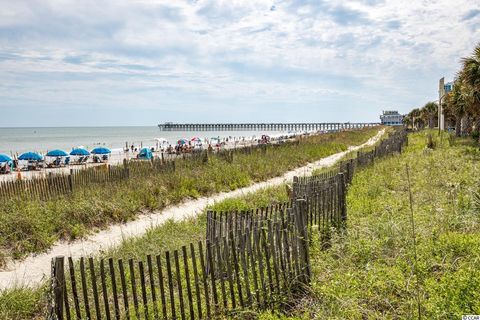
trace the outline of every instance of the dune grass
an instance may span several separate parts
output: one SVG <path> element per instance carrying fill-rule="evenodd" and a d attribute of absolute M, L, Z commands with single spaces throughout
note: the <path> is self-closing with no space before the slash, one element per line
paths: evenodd
<path fill-rule="evenodd" d="M 103 252 L 100 256 L 107 258 L 125 259 L 132 258 L 136 260 L 144 260 L 147 254 L 157 254 L 163 251 L 178 249 L 190 242 L 194 243 L 200 240 L 204 240 L 206 235 L 206 211 L 200 215 L 179 221 L 168 220 L 164 224 L 150 229 L 142 236 L 124 240 L 121 245 Z M 45 283 L 39 288 L 17 288 L 0 292 L 0 319 L 44 319 L 46 315 L 48 302 L 46 297 L 48 292 L 47 283 Z M 248 193 L 239 197 L 229 199 L 216 203 L 208 208 L 212 210 L 247 210 L 272 204 L 288 201 L 288 196 L 285 185 L 275 187 L 266 188 L 253 193 Z"/>
<path fill-rule="evenodd" d="M 156 210 L 189 198 L 194 198 L 250 185 L 255 182 L 278 176 L 289 170 L 338 152 L 346 150 L 348 146 L 361 144 L 377 133 L 379 128 L 366 128 L 366 129 L 313 136 L 301 139 L 298 144 L 290 143 L 274 148 L 267 148 L 266 153 L 259 149 L 249 154 L 236 153 L 233 160 L 229 162 L 217 157 L 211 157 L 208 162 L 181 160 L 177 162 L 176 171 L 172 173 L 154 174 L 147 178 L 135 179 L 104 185 L 98 184 L 79 190 L 72 195 L 64 196 L 48 201 L 33 200 L 29 201 L 11 200 L 0 203 L 0 268 L 9 258 L 20 258 L 28 254 L 47 250 L 56 240 L 63 239 L 72 240 L 83 236 L 114 223 L 125 222 L 134 219 L 139 212 Z"/>
<path fill-rule="evenodd" d="M 172 251 L 190 243 L 195 243 L 206 238 L 206 209 L 202 214 L 179 221 L 169 220 L 165 223 L 159 226 L 150 229 L 143 235 L 139 237 L 135 237 L 124 240 L 120 246 L 111 249 L 102 254 L 103 257 L 124 258 L 122 259 L 132 258 L 140 260 L 145 258 L 147 254 L 156 254 L 168 250 Z M 226 199 L 213 205 L 208 207 L 208 210 L 222 211 L 244 210 L 248 210 L 288 201 L 288 196 L 285 185 L 281 186 L 266 188 L 253 193 L 248 193 L 239 197 Z"/>
<path fill-rule="evenodd" d="M 322 250 L 313 244 L 311 253 L 314 276 L 310 293 L 300 300 L 295 302 L 294 309 L 263 312 L 253 317 L 261 319 L 380 319 L 386 318 L 411 319 L 418 317 L 417 282 L 422 318 L 435 319 L 461 318 L 462 314 L 480 314 L 480 228 L 480 170 L 479 166 L 480 152 L 477 148 L 461 143 L 452 144 L 448 139 L 437 140 L 437 150 L 425 149 L 428 132 L 412 135 L 404 154 L 377 161 L 374 166 L 357 171 L 348 195 L 348 227 L 345 233 L 334 233 L 330 249 Z M 179 222 L 171 222 L 148 231 L 145 236 L 125 241 L 122 246 L 107 252 L 102 256 L 121 258 L 131 257 L 144 258 L 146 254 L 175 249 L 189 242 L 203 239 L 205 235 L 205 214 Z M 218 210 L 242 210 L 284 201 L 288 198 L 284 185 L 216 203 L 211 209 Z M 407 163 L 410 169 L 414 214 L 417 260 L 414 259 L 408 188 L 405 169 Z"/>
<path fill-rule="evenodd" d="M 72 239 L 85 235 L 92 226 L 99 228 L 113 222 L 128 221 L 140 210 L 154 210 L 179 201 L 186 197 L 191 198 L 201 195 L 195 188 L 187 187 L 183 175 L 189 172 L 211 184 L 207 194 L 233 189 L 244 185 L 232 186 L 227 183 L 230 176 L 224 167 L 234 167 L 237 175 L 245 173 L 244 164 L 252 161 L 256 162 L 257 166 L 250 165 L 249 179 L 244 181 L 245 185 L 282 173 L 306 163 L 346 149 L 348 145 L 357 145 L 363 143 L 378 132 L 378 128 L 327 135 L 304 141 L 292 152 L 292 146 L 278 148 L 266 154 L 246 155 L 238 155 L 231 164 L 214 158 L 207 164 L 211 169 L 189 167 L 188 163 L 176 167 L 183 173 L 167 178 L 178 181 L 166 181 L 167 177 L 154 177 L 150 180 L 122 182 L 115 185 L 82 190 L 82 194 L 71 197 L 63 197 L 47 203 L 29 202 L 24 204 L 13 202 L 0 204 L 0 224 L 6 226 L 0 234 L 4 260 L 10 256 L 19 257 L 28 252 L 43 250 L 60 238 Z M 205 235 L 206 214 L 201 215 L 178 222 L 170 221 L 161 226 L 148 230 L 144 236 L 127 240 L 119 247 L 105 252 L 102 256 L 119 258 L 123 257 L 144 258 L 146 254 L 167 250 L 177 249 L 183 245 L 203 239 Z M 44 319 L 47 311 L 47 282 L 36 288 L 16 288 L 0 291 L 0 319 Z M 209 207 L 214 210 L 245 210 L 286 201 L 288 196 L 284 185 L 273 188 L 269 188 L 233 199 L 228 199 Z M 157 190 L 165 191 L 169 188 L 174 188 L 179 184 L 183 184 L 183 188 L 162 200 Z M 26 237 L 24 243 L 17 243 L 17 249 L 2 244 L 6 241 L 22 242 L 22 237 Z M 217 182 L 208 179 L 213 170 L 216 177 L 226 176 L 223 181 Z M 22 230 L 16 230 L 15 221 L 20 225 L 25 224 Z M 190 175 L 189 183 L 194 184 Z M 158 187 L 159 182 L 166 185 Z M 30 216 L 23 217 L 22 212 Z M 300 152 L 309 153 L 305 155 Z"/>
<path fill-rule="evenodd" d="M 16 288 L 0 291 L 0 319 L 10 320 L 19 319 L 45 319 L 47 314 L 47 307 L 48 303 L 47 298 L 47 285 L 43 284 L 41 287 L 35 289 L 24 287 L 26 288 Z"/>
<path fill-rule="evenodd" d="M 312 248 L 313 280 L 311 294 L 297 304 L 291 316 L 308 319 L 418 319 L 418 304 L 423 319 L 458 319 L 465 314 L 480 314 L 480 152 L 478 148 L 460 143 L 451 146 L 446 136 L 441 140 L 433 133 L 437 146 L 435 150 L 425 149 L 428 131 L 409 136 L 410 143 L 404 154 L 376 162 L 373 166 L 357 172 L 348 194 L 348 227 L 345 233 L 335 235 L 330 249 L 321 251 L 317 245 Z M 406 169 L 409 165 L 413 205 L 417 259 L 415 259 Z"/>

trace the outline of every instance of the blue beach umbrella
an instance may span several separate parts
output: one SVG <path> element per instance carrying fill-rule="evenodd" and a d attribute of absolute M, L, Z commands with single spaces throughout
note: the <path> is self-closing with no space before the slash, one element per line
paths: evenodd
<path fill-rule="evenodd" d="M 9 156 L 5 154 L 0 154 L 0 163 L 7 162 L 13 161 L 11 160 L 13 159 Z"/>
<path fill-rule="evenodd" d="M 148 160 L 152 159 L 153 156 L 151 150 L 148 148 L 144 148 L 140 150 L 139 155 L 140 158 L 148 159 Z"/>
<path fill-rule="evenodd" d="M 52 150 L 47 153 L 46 156 L 51 157 L 62 157 L 69 156 L 67 155 L 69 154 L 62 150 L 56 149 L 57 150 Z"/>
<path fill-rule="evenodd" d="M 90 155 L 90 152 L 88 150 L 81 148 L 75 148 L 77 149 L 73 149 L 70 153 L 70 155 L 75 156 L 86 156 Z"/>
<path fill-rule="evenodd" d="M 39 161 L 43 160 L 43 157 L 39 154 L 35 152 L 28 152 L 23 154 L 17 159 L 22 160 L 35 161 Z"/>
<path fill-rule="evenodd" d="M 110 154 L 111 152 L 111 150 L 105 147 L 96 147 L 98 148 L 94 148 L 91 152 L 93 154 Z"/>

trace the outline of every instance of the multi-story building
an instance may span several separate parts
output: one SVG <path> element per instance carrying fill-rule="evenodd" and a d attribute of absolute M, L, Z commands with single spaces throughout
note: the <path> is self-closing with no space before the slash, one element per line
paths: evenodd
<path fill-rule="evenodd" d="M 452 91 L 453 90 L 454 82 L 452 81 L 453 82 L 449 82 L 445 84 L 444 85 L 444 89 L 446 94 Z"/>
<path fill-rule="evenodd" d="M 381 124 L 383 125 L 394 126 L 398 126 L 403 125 L 403 115 L 399 114 L 398 111 L 383 111 L 383 115 L 380 115 Z"/>

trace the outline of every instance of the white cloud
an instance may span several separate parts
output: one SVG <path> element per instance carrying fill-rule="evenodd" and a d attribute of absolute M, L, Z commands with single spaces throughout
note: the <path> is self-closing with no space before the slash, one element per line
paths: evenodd
<path fill-rule="evenodd" d="M 329 107 L 326 102 L 346 106 L 346 111 L 365 107 L 364 117 L 370 117 L 386 107 L 398 107 L 405 110 L 435 96 L 436 82 L 441 76 L 453 77 L 460 57 L 469 54 L 480 35 L 480 16 L 471 0 L 412 2 L 407 5 L 402 1 L 301 1 L 241 1 L 237 0 L 161 1 L 95 1 L 51 0 L 47 1 L 4 1 L 0 15 L 0 107 L 10 108 L 15 105 L 61 107 L 79 103 L 108 108 L 119 107 L 127 109 L 133 104 L 146 108 L 154 108 L 159 105 L 150 101 L 157 99 L 179 108 L 193 101 L 202 109 L 217 108 L 210 103 L 225 104 L 224 112 L 216 115 L 224 118 L 230 116 L 229 104 L 238 107 L 238 101 L 267 108 L 270 116 L 277 116 L 276 104 L 296 106 L 300 103 L 304 108 L 315 111 L 314 117 L 322 117 Z M 338 121 L 346 116 L 338 114 Z"/>

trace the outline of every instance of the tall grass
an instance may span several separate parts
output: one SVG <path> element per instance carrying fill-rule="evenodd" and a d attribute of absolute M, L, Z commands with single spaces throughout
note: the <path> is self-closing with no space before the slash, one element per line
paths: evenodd
<path fill-rule="evenodd" d="M 451 146 L 446 139 L 436 140 L 436 149 L 425 153 L 428 141 L 428 131 L 409 136 L 409 145 L 401 156 L 378 161 L 373 166 L 357 172 L 348 194 L 348 226 L 345 232 L 335 234 L 331 247 L 327 250 L 314 249 L 312 256 L 313 276 L 312 294 L 300 301 L 292 315 L 308 319 L 415 319 L 419 318 L 418 303 L 420 299 L 422 317 L 428 319 L 457 319 L 466 314 L 480 314 L 480 215 L 474 199 L 480 188 L 479 152 L 475 148 L 459 143 Z M 412 248 L 412 214 L 410 210 L 408 180 L 404 170 L 407 163 L 409 167 L 412 193 L 414 200 L 414 211 L 417 263 Z M 417 290 L 416 278 L 421 279 Z"/>
<path fill-rule="evenodd" d="M 121 181 L 112 185 L 95 185 L 78 190 L 74 194 L 47 201 L 32 200 L 28 201 L 11 200 L 0 203 L 0 268 L 10 257 L 20 258 L 29 253 L 34 253 L 46 250 L 56 241 L 60 239 L 73 240 L 110 224 L 132 220 L 139 212 L 156 210 L 189 198 L 195 198 L 223 191 L 227 191 L 246 186 L 254 182 L 278 176 L 289 170 L 307 163 L 344 150 L 350 145 L 361 144 L 378 132 L 378 128 L 369 128 L 361 130 L 336 133 L 304 138 L 295 144 L 286 144 L 275 148 L 259 149 L 249 154 L 235 154 L 233 161 L 226 161 L 219 157 L 211 157 L 208 162 L 183 160 L 178 161 L 175 173 L 153 174 L 146 178 L 131 179 L 127 181 Z"/>
<path fill-rule="evenodd" d="M 159 252 L 176 250 L 189 243 L 194 243 L 200 240 L 204 240 L 206 235 L 206 211 L 199 215 L 179 221 L 169 220 L 162 225 L 149 229 L 143 236 L 125 239 L 120 246 L 112 248 L 102 253 L 100 257 L 109 258 L 143 260 L 147 254 L 158 254 Z M 17 288 L 0 292 L 0 319 L 44 319 L 47 312 L 47 282 L 39 288 L 34 289 L 28 288 Z M 220 211 L 243 210 L 247 210 L 287 201 L 288 197 L 284 184 L 280 186 L 262 189 L 256 192 L 243 195 L 236 198 L 227 199 L 209 206 L 208 209 Z"/>
<path fill-rule="evenodd" d="M 149 229 L 143 236 L 126 239 L 117 247 L 112 248 L 101 255 L 106 258 L 110 257 L 128 259 L 126 258 L 142 259 L 149 254 L 156 254 L 168 250 L 173 251 L 189 243 L 194 243 L 200 240 L 205 240 L 206 232 L 206 209 L 202 214 L 179 221 L 168 220 L 165 224 Z M 281 203 L 288 201 L 288 196 L 285 185 L 267 188 L 252 193 L 248 193 L 239 197 L 226 199 L 209 206 L 207 210 L 222 211 L 247 210 L 252 210 L 256 208 L 268 206 L 272 204 Z"/>

